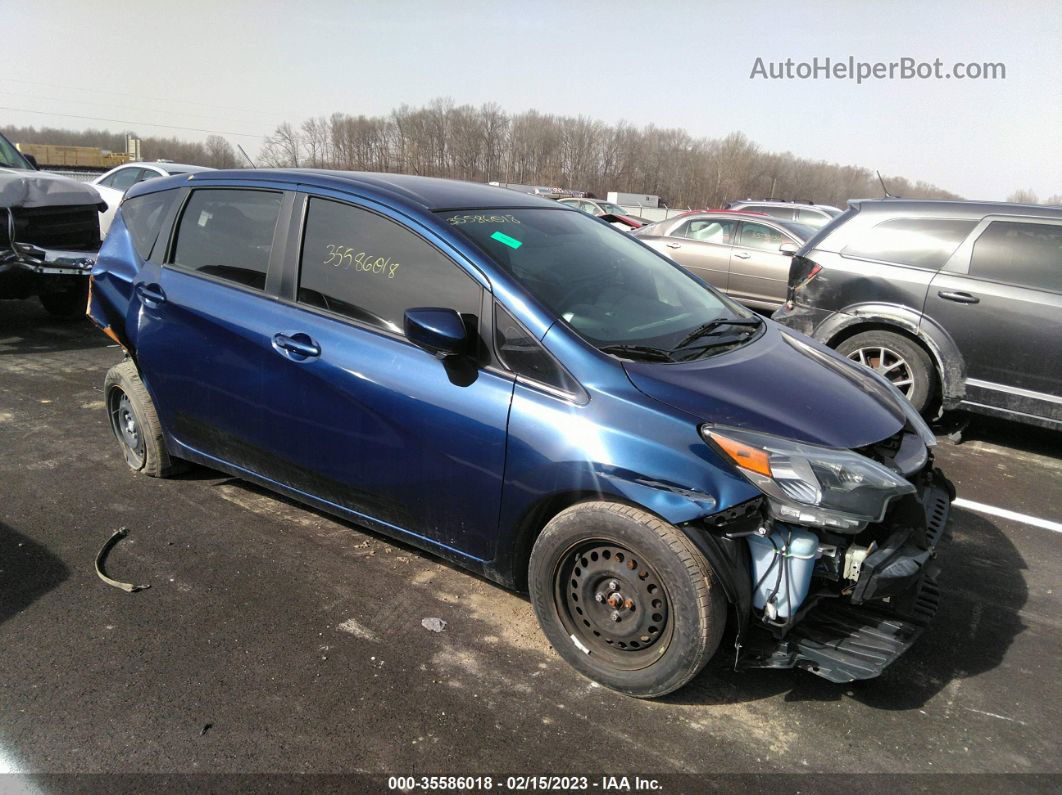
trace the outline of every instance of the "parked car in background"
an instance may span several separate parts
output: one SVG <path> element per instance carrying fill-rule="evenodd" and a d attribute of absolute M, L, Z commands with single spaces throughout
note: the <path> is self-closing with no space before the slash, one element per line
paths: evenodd
<path fill-rule="evenodd" d="M 114 214 L 126 191 L 134 185 L 145 180 L 159 177 L 193 173 L 211 169 L 206 167 L 162 161 L 134 162 L 123 164 L 97 177 L 91 183 L 103 197 L 108 206 L 107 210 L 101 212 L 100 219 L 101 235 L 106 236 L 112 222 Z"/>
<path fill-rule="evenodd" d="M 841 209 L 836 207 L 806 202 L 771 199 L 759 200 L 748 199 L 728 203 L 726 209 L 752 211 L 765 214 L 780 220 L 794 221 L 810 227 L 819 228 L 825 225 L 842 213 Z"/>
<path fill-rule="evenodd" d="M 781 306 L 785 299 L 792 256 L 816 232 L 813 228 L 797 223 L 741 212 L 717 211 L 687 214 L 635 230 L 634 234 L 649 246 L 678 262 L 715 287 L 748 306 L 771 311 Z"/>
<path fill-rule="evenodd" d="M 23 156 L 10 141 L 0 133 L 0 299 L 23 299 L 37 296 L 48 313 L 62 317 L 83 316 L 85 312 L 89 270 L 100 246 L 99 216 L 106 208 L 99 193 L 92 187 L 63 176 L 39 171 L 32 156 Z"/>
<path fill-rule="evenodd" d="M 1062 428 L 1062 210 L 1039 206 L 994 203 L 883 199 L 851 202 L 849 210 L 818 233 L 793 260 L 787 302 L 775 319 L 835 348 L 840 352 L 883 373 L 920 410 L 930 410 L 939 402 L 946 409 L 958 407 L 1053 428 Z"/>
<path fill-rule="evenodd" d="M 626 209 L 617 204 L 599 199 L 579 198 L 563 198 L 558 202 L 571 206 L 598 217 L 608 215 L 615 216 L 623 226 L 635 229 L 650 223 L 648 219 L 629 213 Z"/>
<path fill-rule="evenodd" d="M 512 588 L 526 589 L 549 643 L 575 668 L 597 682 L 638 697 L 659 696 L 683 686 L 716 652 L 732 619 L 728 662 L 742 667 L 803 668 L 837 683 L 876 676 L 911 645 L 937 610 L 934 561 L 955 492 L 933 463 L 934 438 L 919 415 L 885 379 L 743 307 L 627 234 L 555 202 L 476 184 L 411 176 L 306 170 L 210 171 L 138 184 L 123 202 L 93 271 L 91 318 L 130 354 L 104 380 L 106 416 L 126 462 L 135 471 L 163 477 L 182 459 L 219 469 L 423 548 Z"/>

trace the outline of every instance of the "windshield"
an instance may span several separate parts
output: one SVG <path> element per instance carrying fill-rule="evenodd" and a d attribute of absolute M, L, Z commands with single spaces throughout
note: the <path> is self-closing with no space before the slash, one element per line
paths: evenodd
<path fill-rule="evenodd" d="M 603 202 L 599 202 L 598 205 L 605 213 L 617 215 L 626 215 L 627 211 L 622 207 L 613 203 Z"/>
<path fill-rule="evenodd" d="M 760 318 L 694 278 L 683 269 L 622 233 L 582 213 L 548 209 L 518 209 L 446 212 L 442 213 L 454 230 L 477 245 L 494 263 L 514 277 L 527 291 L 591 343 L 602 349 L 612 346 L 657 348 L 655 358 L 687 359 L 704 354 L 718 342 L 730 344 L 749 339 Z M 738 324 L 723 323 L 705 330 L 706 323 L 739 320 Z"/>
<path fill-rule="evenodd" d="M 0 167 L 29 170 L 33 170 L 32 167 L 11 143 L 4 136 L 0 135 Z"/>

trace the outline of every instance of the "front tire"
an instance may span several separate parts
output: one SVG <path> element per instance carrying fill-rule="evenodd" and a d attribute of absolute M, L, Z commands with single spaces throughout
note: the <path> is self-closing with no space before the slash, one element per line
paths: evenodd
<path fill-rule="evenodd" d="M 154 406 L 134 362 L 128 359 L 111 368 L 106 375 L 104 386 L 105 401 L 112 431 L 121 448 L 127 464 L 135 471 L 154 477 L 167 477 L 178 470 L 178 464 L 167 452 L 161 426 Z"/>
<path fill-rule="evenodd" d="M 716 651 L 725 626 L 727 602 L 705 558 L 679 529 L 637 508 L 611 502 L 585 502 L 562 511 L 544 528 L 533 548 L 529 569 L 529 589 L 538 621 L 551 644 L 566 661 L 591 680 L 640 699 L 661 696 L 680 688 L 699 672 Z"/>
<path fill-rule="evenodd" d="M 856 334 L 839 344 L 835 350 L 852 360 L 875 370 L 892 382 L 919 412 L 923 413 L 929 408 L 937 386 L 937 375 L 932 359 L 922 347 L 907 337 L 888 331 L 875 330 Z"/>

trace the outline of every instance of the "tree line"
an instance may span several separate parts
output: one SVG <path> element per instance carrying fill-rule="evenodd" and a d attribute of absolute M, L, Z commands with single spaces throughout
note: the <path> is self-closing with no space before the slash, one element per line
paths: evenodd
<path fill-rule="evenodd" d="M 493 102 L 476 107 L 443 98 L 419 107 L 403 105 L 385 115 L 371 116 L 340 113 L 280 124 L 263 142 L 258 165 L 407 173 L 477 181 L 540 185 L 585 191 L 602 198 L 609 190 L 659 195 L 672 207 L 717 207 L 730 200 L 768 196 L 844 206 L 848 199 L 882 196 L 882 187 L 875 172 L 868 168 L 808 159 L 793 154 L 766 151 L 738 131 L 721 138 L 693 137 L 686 130 L 622 122 L 612 125 L 588 118 L 547 114 L 532 110 L 510 114 Z M 213 134 L 200 143 L 155 136 L 141 137 L 141 155 L 146 160 L 163 159 L 222 168 L 245 166 L 232 144 Z M 7 126 L 2 131 L 15 142 L 94 146 L 124 152 L 126 133 Z M 956 199 L 960 196 L 924 181 L 886 174 L 884 178 L 890 194 L 914 198 Z M 1017 191 L 1008 200 L 1038 202 L 1030 191 Z M 1047 198 L 1044 204 L 1062 204 L 1062 195 Z"/>
<path fill-rule="evenodd" d="M 402 106 L 381 117 L 340 113 L 280 125 L 266 140 L 260 157 L 265 165 L 395 172 L 469 180 L 551 186 L 586 191 L 602 198 L 610 190 L 659 195 L 671 206 L 710 207 L 741 198 L 771 196 L 844 206 L 848 199 L 883 195 L 881 185 L 871 169 L 801 158 L 791 153 L 766 152 L 740 132 L 721 138 L 695 138 L 683 129 L 605 123 L 587 118 L 546 114 L 533 110 L 511 115 L 492 102 L 475 108 L 439 98 L 422 107 Z M 930 198 L 960 198 L 955 194 L 928 183 L 891 175 L 885 181 L 893 195 Z"/>
<path fill-rule="evenodd" d="M 126 135 L 133 135 L 141 140 L 141 157 L 145 160 L 155 160 L 164 159 L 176 162 L 220 168 L 239 168 L 242 160 L 233 146 L 224 138 L 218 135 L 210 135 L 203 142 L 181 140 L 175 137 L 142 137 L 133 132 L 114 132 L 92 129 L 77 131 L 46 127 L 20 127 L 7 125 L 1 128 L 4 135 L 13 142 L 70 146 L 88 146 L 119 153 L 126 152 Z"/>

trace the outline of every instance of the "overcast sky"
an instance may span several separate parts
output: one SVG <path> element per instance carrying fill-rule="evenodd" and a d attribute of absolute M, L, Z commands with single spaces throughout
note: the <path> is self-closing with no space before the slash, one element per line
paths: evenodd
<path fill-rule="evenodd" d="M 403 103 L 418 105 L 445 95 L 459 104 L 495 101 L 508 111 L 535 110 L 684 129 L 696 136 L 720 136 L 739 130 L 765 148 L 926 180 L 970 198 L 1001 199 L 1019 187 L 1035 190 L 1041 197 L 1062 193 L 1062 9 L 1057 1 L 961 2 L 703 2 L 457 1 L 441 2 L 302 0 L 281 2 L 140 0 L 124 3 L 89 0 L 6 0 L 1 3 L 7 35 L 0 53 L 0 119 L 9 124 L 122 129 L 200 139 L 207 133 L 147 124 L 217 131 L 253 152 L 279 122 L 335 112 L 382 114 Z M 856 61 L 931 60 L 1005 63 L 1006 80 L 888 80 L 870 81 L 749 79 L 757 57 L 769 61 L 809 61 L 814 57 Z M 617 190 L 640 190 L 638 185 L 616 185 Z"/>

